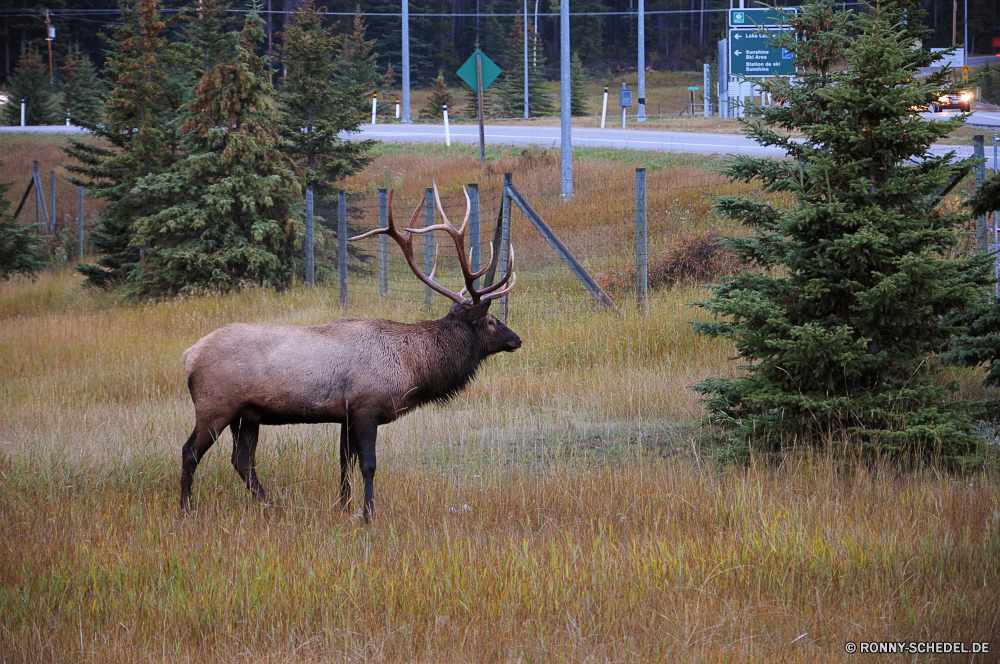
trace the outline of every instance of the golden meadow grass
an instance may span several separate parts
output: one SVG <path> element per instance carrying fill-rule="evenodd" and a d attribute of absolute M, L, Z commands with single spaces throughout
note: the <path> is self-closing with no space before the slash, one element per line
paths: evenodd
<path fill-rule="evenodd" d="M 615 313 L 598 311 L 577 283 L 532 273 L 527 262 L 511 308 L 511 325 L 525 341 L 519 352 L 492 358 L 471 386 L 451 403 L 422 410 L 380 430 L 376 522 L 367 527 L 337 505 L 336 425 L 273 427 L 264 429 L 257 466 L 275 507 L 263 511 L 253 503 L 229 464 L 228 436 L 210 451 L 195 477 L 195 515 L 178 516 L 179 451 L 194 422 L 180 367 L 180 351 L 208 332 L 232 320 L 316 324 L 344 315 L 421 318 L 419 302 L 353 295 L 347 311 L 339 310 L 335 289 L 250 290 L 132 305 L 81 289 L 78 278 L 65 269 L 0 284 L 0 660 L 10 662 L 89 661 L 413 661 L 428 662 L 652 661 L 841 662 L 846 640 L 988 640 L 1000 652 L 1000 485 L 994 461 L 975 473 L 956 475 L 928 466 L 903 472 L 889 465 L 804 453 L 742 467 L 712 462 L 698 440 L 699 404 L 688 386 L 702 377 L 734 372 L 731 347 L 692 335 L 688 323 L 702 314 L 687 304 L 706 294 L 693 284 L 654 294 L 646 317 L 624 301 Z M 445 188 L 494 176 L 428 151 L 383 153 L 419 189 L 433 172 Z M 578 165 L 606 161 L 608 177 L 634 166 L 594 156 Z M 691 202 L 693 227 L 714 223 Z M 680 218 L 659 222 L 681 233 Z M 978 377 L 960 374 L 970 390 Z M 366 177 L 381 178 L 378 161 Z"/>

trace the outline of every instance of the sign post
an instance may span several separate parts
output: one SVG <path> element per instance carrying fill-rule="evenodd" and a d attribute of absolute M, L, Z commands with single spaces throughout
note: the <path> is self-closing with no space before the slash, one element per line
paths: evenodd
<path fill-rule="evenodd" d="M 477 91 L 480 141 L 480 164 L 484 163 L 484 132 L 483 109 L 483 92 L 499 75 L 503 71 L 485 55 L 478 47 L 476 50 L 457 71 L 457 75 L 472 88 Z"/>
<path fill-rule="evenodd" d="M 626 112 L 632 103 L 632 91 L 627 89 L 626 83 L 623 82 L 621 91 L 620 92 L 620 104 L 622 112 L 622 129 L 626 129 Z"/>
<path fill-rule="evenodd" d="M 689 107 L 691 115 L 694 116 L 695 110 L 695 92 L 699 90 L 699 86 L 689 86 L 686 88 L 690 95 Z"/>

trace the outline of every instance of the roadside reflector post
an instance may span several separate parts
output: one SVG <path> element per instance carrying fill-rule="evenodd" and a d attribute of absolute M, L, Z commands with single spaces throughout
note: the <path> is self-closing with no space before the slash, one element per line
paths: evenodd
<path fill-rule="evenodd" d="M 376 124 L 377 102 L 377 93 L 372 93 L 372 105 L 371 124 L 374 125 Z"/>
<path fill-rule="evenodd" d="M 450 135 L 449 120 L 447 104 L 443 104 L 443 116 L 444 120 L 445 136 L 446 146 L 450 148 L 451 142 Z"/>
<path fill-rule="evenodd" d="M 602 109 L 601 122 L 600 127 L 604 130 L 606 121 L 608 100 L 608 86 L 605 86 L 604 88 Z"/>

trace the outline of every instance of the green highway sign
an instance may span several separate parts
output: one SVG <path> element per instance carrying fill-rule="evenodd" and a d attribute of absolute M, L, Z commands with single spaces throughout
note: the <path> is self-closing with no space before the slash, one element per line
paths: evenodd
<path fill-rule="evenodd" d="M 465 62 L 457 71 L 458 76 L 474 90 L 477 90 L 477 72 L 476 57 L 477 53 L 482 53 L 478 48 Z M 503 71 L 483 53 L 482 56 L 482 86 L 484 91 L 499 75 Z"/>
<path fill-rule="evenodd" d="M 689 91 L 697 91 L 701 88 L 698 86 L 690 86 L 686 88 Z"/>
<path fill-rule="evenodd" d="M 783 48 L 770 45 L 771 40 L 780 32 L 793 32 L 789 27 L 783 30 L 757 30 L 729 29 L 729 52 L 730 72 L 731 76 L 763 77 L 784 76 L 793 76 L 796 72 L 792 54 Z"/>
<path fill-rule="evenodd" d="M 781 27 L 787 26 L 788 14 L 797 14 L 798 7 L 788 7 L 779 9 L 772 8 L 750 9 L 729 9 L 729 27 L 734 28 L 742 28 L 747 29 Z"/>

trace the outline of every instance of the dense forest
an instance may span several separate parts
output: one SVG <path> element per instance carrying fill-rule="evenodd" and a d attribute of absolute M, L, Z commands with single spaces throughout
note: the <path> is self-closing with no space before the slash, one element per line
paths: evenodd
<path fill-rule="evenodd" d="M 414 86 L 430 86 L 440 71 L 452 83 L 455 71 L 478 42 L 489 55 L 502 53 L 515 18 L 527 7 L 530 28 L 537 26 L 538 59 L 547 62 L 546 77 L 558 78 L 559 5 L 555 0 L 451 0 L 410 0 L 411 63 Z M 51 23 L 57 32 L 51 48 L 57 67 L 76 44 L 101 70 L 107 48 L 101 38 L 119 18 L 117 0 L 0 0 L 0 40 L 2 44 L 0 78 L 6 80 L 16 65 L 19 53 L 33 44 L 45 50 L 45 9 L 51 10 Z M 689 69 L 714 57 L 716 42 L 725 36 L 727 3 L 719 0 L 646 0 L 646 45 L 648 66 L 657 69 Z M 626 71 L 635 67 L 637 19 L 637 0 L 572 0 L 571 30 L 573 49 L 588 69 Z M 345 32 L 350 28 L 350 17 L 358 9 L 365 15 L 369 37 L 374 39 L 380 71 L 401 71 L 401 12 L 399 0 L 326 0 L 327 18 Z M 998 0 L 968 0 L 969 37 L 972 53 L 990 53 L 992 29 L 998 26 Z M 952 0 L 924 0 L 925 21 L 934 32 L 925 47 L 951 46 L 952 40 Z M 301 4 L 301 0 L 261 0 L 267 38 L 260 48 L 275 44 L 287 15 Z M 251 4 L 248 0 L 234 0 L 229 13 L 237 23 Z M 965 22 L 963 2 L 958 3 L 957 38 L 961 43 Z M 163 7 L 169 13 L 187 3 L 183 0 L 165 0 Z"/>

